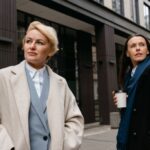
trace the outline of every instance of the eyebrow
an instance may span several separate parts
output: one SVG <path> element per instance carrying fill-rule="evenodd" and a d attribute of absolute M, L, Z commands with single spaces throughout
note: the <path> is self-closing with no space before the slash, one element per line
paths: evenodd
<path fill-rule="evenodd" d="M 46 40 L 40 39 L 36 39 L 34 40 L 39 41 L 48 42 L 46 38 Z M 25 37 L 25 41 L 27 39 L 34 39 L 31 37 Z"/>

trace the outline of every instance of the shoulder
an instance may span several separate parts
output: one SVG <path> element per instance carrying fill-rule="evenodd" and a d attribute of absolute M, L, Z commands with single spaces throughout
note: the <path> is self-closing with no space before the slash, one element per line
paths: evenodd
<path fill-rule="evenodd" d="M 10 71 L 11 69 L 12 71 L 14 66 L 10 66 L 8 67 L 7 67 L 0 69 L 0 75 L 4 74 L 7 75 Z"/>
<path fill-rule="evenodd" d="M 0 73 L 1 77 L 2 75 L 7 76 L 9 76 L 9 74 L 16 74 L 17 72 L 22 70 L 23 69 L 24 61 L 22 61 L 22 62 L 16 65 L 10 66 L 3 68 L 0 69 Z"/>
<path fill-rule="evenodd" d="M 139 79 L 138 83 L 140 87 L 144 86 L 148 86 L 149 88 L 150 84 L 150 64 L 144 71 Z"/>
<path fill-rule="evenodd" d="M 50 78 L 55 80 L 59 82 L 65 83 L 66 84 L 67 83 L 65 78 L 54 72 L 50 67 L 50 66 L 47 65 L 47 67 L 49 74 Z"/>
<path fill-rule="evenodd" d="M 53 77 L 57 80 L 61 82 L 66 83 L 66 79 L 63 77 L 54 72 L 52 73 L 52 77 Z"/>
<path fill-rule="evenodd" d="M 142 74 L 141 77 L 144 76 L 149 76 L 150 74 L 150 65 L 148 66 L 147 67 Z"/>
<path fill-rule="evenodd" d="M 11 72 L 12 69 L 13 71 L 12 67 L 13 69 L 13 66 L 8 66 L 10 67 L 7 67 L 0 69 L 0 81 L 1 83 L 0 84 L 5 83 L 7 83 L 4 81 L 9 81 Z"/>

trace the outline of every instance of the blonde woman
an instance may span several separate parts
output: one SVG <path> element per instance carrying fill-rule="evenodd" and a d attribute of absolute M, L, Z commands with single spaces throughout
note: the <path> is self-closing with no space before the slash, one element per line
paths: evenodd
<path fill-rule="evenodd" d="M 83 132 L 84 124 L 84 120 L 82 115 L 78 107 L 74 96 L 68 86 L 66 80 L 62 77 L 53 72 L 50 67 L 46 64 L 47 60 L 51 58 L 58 50 L 58 41 L 57 36 L 55 30 L 51 27 L 43 24 L 37 21 L 35 21 L 30 24 L 28 28 L 25 36 L 23 40 L 23 44 L 24 54 L 25 60 L 19 64 L 15 66 L 11 66 L 0 70 L 0 150 L 13 150 L 11 149 L 19 150 L 78 150 L 81 144 Z"/>

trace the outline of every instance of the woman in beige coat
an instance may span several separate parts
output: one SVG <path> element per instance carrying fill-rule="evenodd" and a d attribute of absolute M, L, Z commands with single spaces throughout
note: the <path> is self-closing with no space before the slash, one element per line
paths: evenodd
<path fill-rule="evenodd" d="M 50 67 L 46 65 L 47 60 L 57 52 L 57 48 L 58 42 L 55 30 L 53 28 L 36 21 L 35 21 L 30 24 L 28 28 L 25 36 L 23 40 L 23 45 L 25 60 L 19 64 L 15 66 L 11 66 L 0 70 L 0 150 L 69 150 L 78 150 L 81 144 L 82 140 L 83 133 L 84 123 L 83 117 L 78 107 L 74 96 L 68 86 L 65 79 L 52 71 Z"/>

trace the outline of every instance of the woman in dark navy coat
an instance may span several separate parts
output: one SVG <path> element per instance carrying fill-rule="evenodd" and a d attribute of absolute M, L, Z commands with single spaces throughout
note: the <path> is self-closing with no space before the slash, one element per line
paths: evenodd
<path fill-rule="evenodd" d="M 120 84 L 124 89 L 127 93 L 128 97 L 127 98 L 127 107 L 122 109 L 121 110 L 121 119 L 117 136 L 117 150 L 150 150 L 150 55 L 149 57 L 150 49 L 150 44 L 148 40 L 142 35 L 137 34 L 129 37 L 126 42 L 124 50 L 122 54 L 120 73 L 119 80 L 120 78 Z M 116 105 L 118 99 L 114 96 L 113 98 Z"/>

